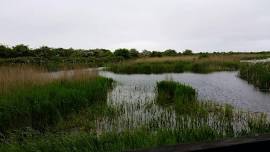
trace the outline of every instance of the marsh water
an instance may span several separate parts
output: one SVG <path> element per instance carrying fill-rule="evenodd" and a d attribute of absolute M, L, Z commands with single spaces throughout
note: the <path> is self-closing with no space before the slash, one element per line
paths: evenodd
<path fill-rule="evenodd" d="M 103 76 L 108 77 L 114 79 L 117 83 L 116 87 L 112 91 L 108 100 L 109 103 L 116 104 L 122 102 L 132 103 L 141 102 L 145 103 L 153 100 L 155 95 L 155 87 L 157 82 L 168 79 L 189 85 L 196 89 L 198 93 L 198 98 L 203 101 L 210 101 L 217 102 L 223 104 L 229 104 L 239 108 L 253 112 L 263 112 L 270 113 L 270 93 L 262 92 L 238 77 L 238 72 L 218 72 L 207 74 L 182 73 L 178 74 L 174 73 L 166 74 L 153 74 L 149 75 L 141 74 L 136 74 L 128 75 L 102 71 L 99 73 Z"/>
<path fill-rule="evenodd" d="M 202 102 L 206 102 L 208 101 L 215 102 L 221 105 L 228 104 L 244 111 L 253 112 L 262 112 L 270 114 L 270 94 L 262 92 L 238 77 L 238 72 L 218 72 L 207 74 L 183 73 L 175 74 L 177 73 L 163 74 L 152 74 L 148 75 L 144 74 L 117 74 L 105 71 L 100 71 L 100 75 L 110 78 L 116 81 L 115 87 L 113 89 L 108 95 L 107 104 L 122 110 L 122 114 L 118 117 L 113 119 L 107 119 L 99 120 L 97 128 L 103 131 L 119 129 L 131 129 L 143 126 L 159 128 L 174 128 L 179 122 L 181 123 L 185 121 L 176 121 L 177 117 L 173 109 L 161 107 L 155 104 L 155 93 L 156 83 L 163 80 L 172 80 L 189 85 L 196 89 L 198 95 L 198 99 Z M 235 120 L 234 129 L 238 129 L 246 125 L 245 122 L 237 122 L 240 120 Z M 208 123 L 216 121 L 213 115 L 211 118 L 207 118 Z"/>
<path fill-rule="evenodd" d="M 115 81 L 115 85 L 112 90 L 108 93 L 107 102 L 109 106 L 113 107 L 119 111 L 120 115 L 116 117 L 106 117 L 96 120 L 96 127 L 98 132 L 111 131 L 113 130 L 134 129 L 141 127 L 154 128 L 174 128 L 180 124 L 183 125 L 198 125 L 186 122 L 190 120 L 180 121 L 173 108 L 165 108 L 155 104 L 156 83 L 163 80 L 172 80 L 189 85 L 196 89 L 198 98 L 200 102 L 205 102 L 210 101 L 222 105 L 227 104 L 231 105 L 237 109 L 254 113 L 261 112 L 265 113 L 270 117 L 270 93 L 263 92 L 257 89 L 252 85 L 243 80 L 238 77 L 238 72 L 216 72 L 208 74 L 182 73 L 152 74 L 117 74 L 99 69 L 99 75 L 109 78 L 111 78 Z M 246 126 L 245 118 L 234 120 L 234 129 L 238 129 Z M 219 120 L 215 120 L 215 116 L 211 116 L 205 120 L 207 124 L 214 122 L 220 123 L 210 126 L 222 125 L 223 123 Z M 60 72 L 50 73 L 56 78 L 64 72 Z M 73 71 L 68 71 L 64 74 L 72 75 Z M 94 69 L 84 69 L 84 71 L 91 71 Z"/>
<path fill-rule="evenodd" d="M 251 60 L 241 60 L 241 62 L 252 63 L 261 63 L 270 62 L 270 58 L 265 58 L 267 59 L 261 59 L 253 60 L 255 59 Z"/>

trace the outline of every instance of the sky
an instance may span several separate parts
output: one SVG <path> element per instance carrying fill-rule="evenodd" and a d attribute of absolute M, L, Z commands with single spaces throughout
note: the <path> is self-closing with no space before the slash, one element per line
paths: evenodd
<path fill-rule="evenodd" d="M 26 44 L 33 48 L 44 46 L 70 48 L 79 48 L 83 49 L 96 48 L 116 49 L 117 48 L 135 48 L 139 50 L 147 49 L 150 50 L 162 51 L 166 49 L 173 49 L 180 51 L 187 49 L 191 49 L 196 52 L 206 51 L 210 52 L 217 51 L 270 51 L 270 0 L 0 0 L 0 43 L 11 46 L 18 44 Z"/>

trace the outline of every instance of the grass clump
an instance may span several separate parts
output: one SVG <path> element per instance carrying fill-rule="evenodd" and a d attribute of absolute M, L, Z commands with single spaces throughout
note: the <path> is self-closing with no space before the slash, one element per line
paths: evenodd
<path fill-rule="evenodd" d="M 260 90 L 265 91 L 269 91 L 270 89 L 270 64 L 268 63 L 258 63 L 256 64 L 243 64 L 240 69 L 239 75 L 240 77 L 241 78 L 248 81 L 250 83 L 259 88 Z"/>
<path fill-rule="evenodd" d="M 176 101 L 188 102 L 192 102 L 195 100 L 196 96 L 196 91 L 192 87 L 188 86 L 173 82 L 174 81 L 162 81 L 157 83 L 157 102 L 161 104 L 170 104 Z"/>
<path fill-rule="evenodd" d="M 179 130 L 184 130 L 188 128 L 195 128 L 199 129 L 205 126 L 209 126 L 216 132 L 220 133 L 222 136 L 222 138 L 235 137 L 240 137 L 238 136 L 266 133 L 270 131 L 269 129 L 270 125 L 265 114 L 255 114 L 242 112 L 235 109 L 229 105 L 219 105 L 212 102 L 203 102 L 198 100 L 196 95 L 196 91 L 192 87 L 181 84 L 176 82 L 170 81 L 162 81 L 157 83 L 157 90 L 156 101 L 159 105 L 163 106 L 164 105 L 172 107 L 175 111 L 176 117 L 176 124 L 177 128 L 182 128 Z M 190 138 L 194 138 L 192 134 L 200 134 L 201 133 L 195 131 L 190 134 Z M 203 136 L 210 136 L 205 134 L 201 134 Z"/>
<path fill-rule="evenodd" d="M 190 86 L 171 81 L 162 81 L 157 83 L 157 93 L 156 102 L 161 105 L 173 105 L 174 108 L 177 114 L 190 115 L 196 115 L 207 114 L 207 109 L 203 107 L 212 107 L 211 105 L 206 103 L 206 104 L 198 102 L 197 99 L 197 95 L 196 90 L 191 87 Z"/>

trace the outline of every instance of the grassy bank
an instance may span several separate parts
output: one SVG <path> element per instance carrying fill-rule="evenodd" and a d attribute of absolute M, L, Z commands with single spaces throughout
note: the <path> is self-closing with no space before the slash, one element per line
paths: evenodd
<path fill-rule="evenodd" d="M 134 62 L 130 63 L 115 64 L 110 66 L 108 69 L 109 70 L 116 73 L 124 73 L 128 74 L 139 73 L 147 74 L 156 73 L 176 73 L 189 72 L 202 73 L 206 73 L 218 71 L 233 71 L 238 69 L 239 65 L 240 64 L 236 62 L 232 62 L 206 61 L 201 61 L 197 60 L 199 61 L 175 61 L 155 62 L 150 62 L 138 63 Z"/>
<path fill-rule="evenodd" d="M 109 65 L 108 70 L 112 71 L 116 73 L 130 74 L 143 73 L 141 74 L 162 73 L 178 73 L 185 72 L 206 73 L 218 71 L 230 71 L 239 70 L 241 64 L 240 61 L 243 60 L 262 59 L 269 58 L 270 56 L 268 53 L 260 53 L 256 54 L 250 53 L 201 53 L 197 54 L 189 55 L 174 56 L 152 57 L 144 57 L 132 60 L 130 60 L 114 64 Z"/>
<path fill-rule="evenodd" d="M 106 100 L 108 91 L 112 85 L 112 80 L 110 79 L 100 77 L 92 73 L 87 74 L 85 73 L 75 73 L 71 76 L 64 75 L 59 77 L 58 79 L 46 78 L 46 74 L 43 74 L 45 78 L 39 79 L 30 73 L 24 77 L 25 76 L 14 73 L 14 70 L 5 72 L 4 78 L 10 77 L 10 81 L 5 82 L 6 88 L 1 92 L 0 101 L 0 132 L 4 133 L 12 130 L 26 127 L 30 127 L 37 130 L 42 131 L 46 130 L 50 126 L 57 124 L 60 120 L 64 120 L 69 114 L 78 112 L 84 108 L 94 104 L 100 104 Z M 38 72 L 32 69 L 33 70 L 32 74 Z"/>
<path fill-rule="evenodd" d="M 243 64 L 240 69 L 239 75 L 242 79 L 246 80 L 250 83 L 259 88 L 260 90 L 265 91 L 270 91 L 270 64 L 268 63 L 258 63 L 256 64 Z"/>

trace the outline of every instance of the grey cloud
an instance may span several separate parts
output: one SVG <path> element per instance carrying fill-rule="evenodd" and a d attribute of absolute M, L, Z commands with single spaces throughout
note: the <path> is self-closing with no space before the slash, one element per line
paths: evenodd
<path fill-rule="evenodd" d="M 182 50 L 188 48 L 199 51 L 234 50 L 240 51 L 253 50 L 270 50 L 270 12 L 269 8 L 270 4 L 270 0 L 162 0 L 58 0 L 1 0 L 0 11 L 0 43 L 11 45 L 21 43 L 28 44 L 32 47 L 38 47 L 42 45 L 47 45 L 53 47 L 95 48 L 105 48 L 114 49 L 120 47 L 157 50 L 162 50 L 168 48 L 172 48 L 178 50 Z"/>

